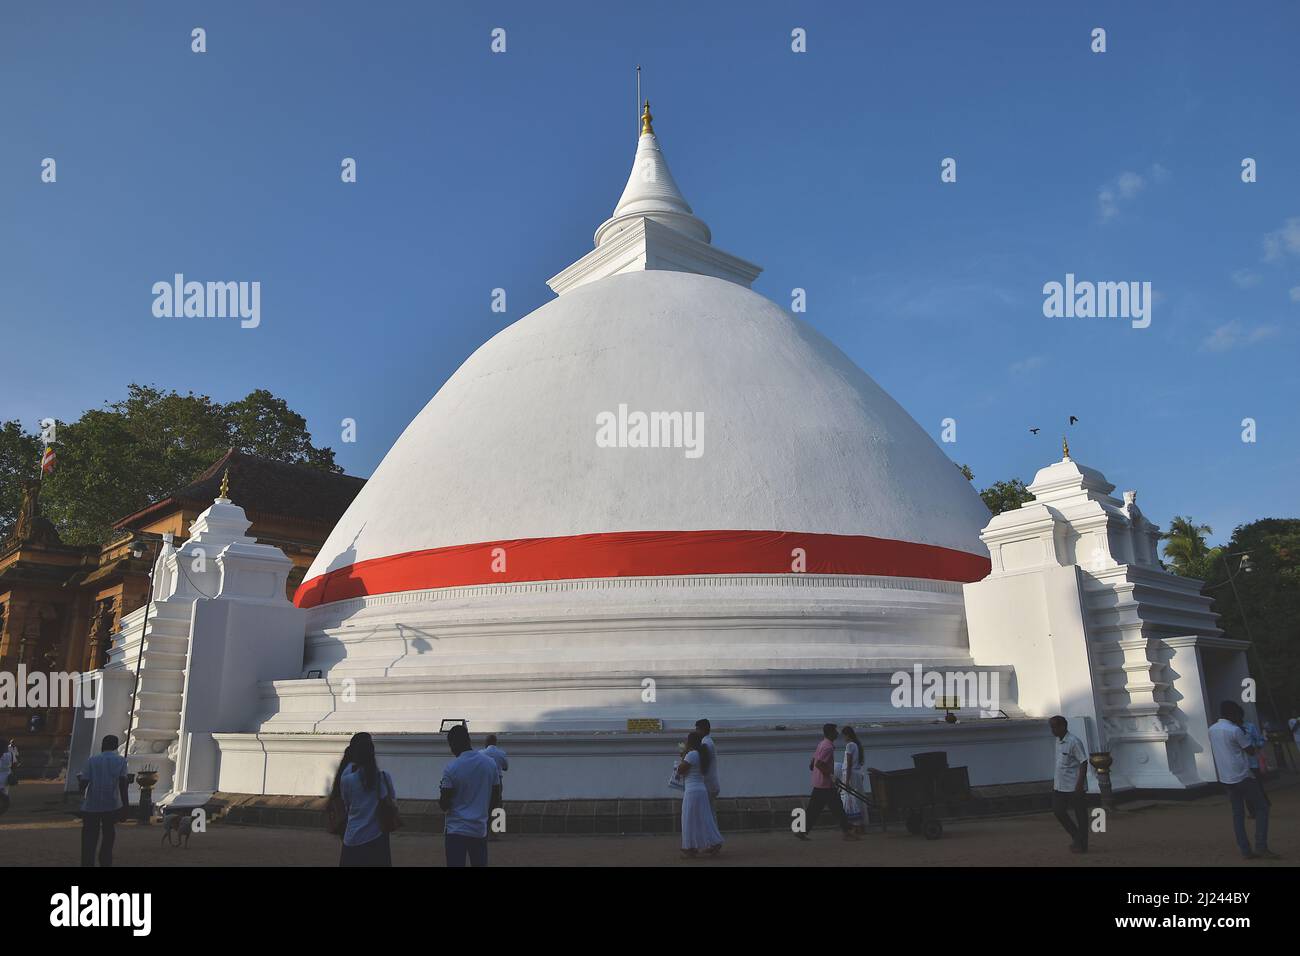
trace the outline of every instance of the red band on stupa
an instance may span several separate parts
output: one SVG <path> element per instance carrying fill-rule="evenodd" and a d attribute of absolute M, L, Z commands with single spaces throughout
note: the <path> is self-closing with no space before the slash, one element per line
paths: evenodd
<path fill-rule="evenodd" d="M 797 570 L 812 574 L 891 576 L 972 583 L 990 574 L 989 558 L 937 546 L 867 536 L 761 531 L 667 531 L 663 532 L 623 532 L 497 541 L 417 551 L 362 561 L 303 582 L 293 602 L 303 608 L 365 596 L 414 590 L 500 583 L 596 578 L 736 574 L 787 574 Z M 794 549 L 802 549 L 804 562 L 800 565 Z"/>

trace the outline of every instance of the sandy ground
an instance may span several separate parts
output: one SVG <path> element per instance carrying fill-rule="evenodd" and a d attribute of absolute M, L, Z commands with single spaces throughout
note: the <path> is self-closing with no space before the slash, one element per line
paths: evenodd
<path fill-rule="evenodd" d="M 857 843 L 844 843 L 834 831 L 818 830 L 806 844 L 786 832 L 727 833 L 725 850 L 719 858 L 683 859 L 675 836 L 573 836 L 505 835 L 489 847 L 490 864 L 497 866 L 917 866 L 1065 866 L 1088 867 L 1164 866 L 1174 867 L 1227 866 L 1278 867 L 1300 864 L 1300 785 L 1273 790 L 1270 846 L 1284 857 L 1279 861 L 1242 861 L 1234 847 L 1227 797 L 1215 796 L 1189 802 L 1160 802 L 1110 814 L 1106 833 L 1094 833 L 1088 855 L 1068 853 L 1068 837 L 1049 813 L 986 820 L 950 822 L 941 840 L 928 841 L 892 827 L 888 833 L 873 831 Z M 119 866 L 336 866 L 340 843 L 327 833 L 310 830 L 214 824 L 206 833 L 193 835 L 188 850 L 161 845 L 162 827 L 119 824 L 114 861 Z M 80 823 L 61 800 L 59 785 L 25 783 L 11 789 L 13 807 L 0 818 L 0 857 L 6 866 L 76 866 L 79 862 Z M 392 841 L 394 864 L 402 866 L 443 866 L 441 835 L 397 832 Z"/>

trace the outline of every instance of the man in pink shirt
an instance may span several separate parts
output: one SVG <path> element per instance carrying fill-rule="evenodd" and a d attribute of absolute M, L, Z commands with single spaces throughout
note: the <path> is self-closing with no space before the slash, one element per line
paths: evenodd
<path fill-rule="evenodd" d="M 812 774 L 812 791 L 805 815 L 805 832 L 795 832 L 796 837 L 802 840 L 810 839 L 807 832 L 813 828 L 823 809 L 830 807 L 846 840 L 856 840 L 858 835 L 852 833 L 834 784 L 834 742 L 839 734 L 837 726 L 831 722 L 823 726 L 823 738 L 818 744 L 809 766 Z"/>

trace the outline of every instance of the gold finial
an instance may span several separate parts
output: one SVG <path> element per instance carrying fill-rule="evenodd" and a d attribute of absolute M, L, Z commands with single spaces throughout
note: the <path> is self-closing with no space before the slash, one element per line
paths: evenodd
<path fill-rule="evenodd" d="M 652 127 L 652 115 L 650 111 L 650 105 L 648 99 L 645 102 L 642 116 L 641 135 L 649 134 L 654 136 L 654 131 Z"/>
<path fill-rule="evenodd" d="M 225 470 L 220 486 L 218 498 L 222 499 L 229 499 L 229 470 L 228 466 Z"/>
<path fill-rule="evenodd" d="M 1063 445 L 1063 449 L 1064 459 L 1067 460 L 1070 458 L 1070 452 L 1067 438 L 1063 435 L 1062 441 Z"/>

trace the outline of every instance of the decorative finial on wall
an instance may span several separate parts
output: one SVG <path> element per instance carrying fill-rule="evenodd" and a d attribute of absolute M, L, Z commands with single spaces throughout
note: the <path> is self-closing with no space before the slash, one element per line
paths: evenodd
<path fill-rule="evenodd" d="M 1064 435 L 1062 440 L 1063 446 L 1063 453 L 1064 457 L 1063 460 L 1070 460 L 1070 451 L 1067 438 Z"/>
<path fill-rule="evenodd" d="M 229 468 L 227 467 L 223 475 L 219 490 L 219 499 L 224 499 L 229 500 Z"/>
<path fill-rule="evenodd" d="M 650 111 L 650 105 L 648 99 L 645 102 L 642 116 L 641 135 L 647 134 L 654 135 L 654 131 L 652 125 L 652 115 Z"/>

